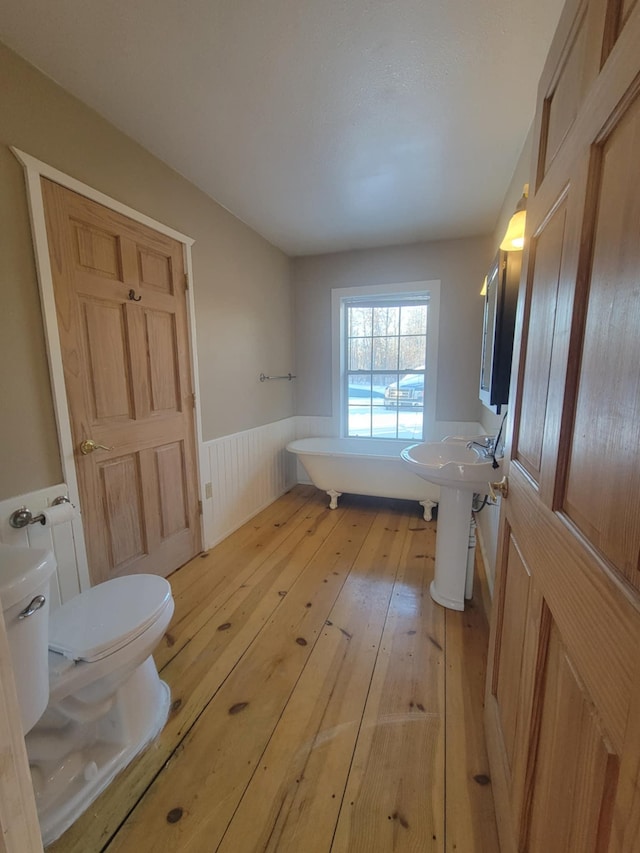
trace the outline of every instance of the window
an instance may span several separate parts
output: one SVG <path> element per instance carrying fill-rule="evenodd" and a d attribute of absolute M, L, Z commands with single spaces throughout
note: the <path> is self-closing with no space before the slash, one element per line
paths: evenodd
<path fill-rule="evenodd" d="M 339 367 L 334 373 L 334 402 L 339 412 L 340 427 L 339 434 L 349 436 L 420 441 L 432 433 L 431 426 L 434 420 L 437 332 L 438 282 L 421 282 L 409 285 L 334 290 L 334 350 L 340 350 L 336 361 Z"/>

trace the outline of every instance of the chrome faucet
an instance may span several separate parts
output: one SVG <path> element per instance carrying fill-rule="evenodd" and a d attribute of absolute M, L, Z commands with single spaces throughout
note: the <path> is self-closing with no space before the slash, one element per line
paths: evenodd
<path fill-rule="evenodd" d="M 467 442 L 466 447 L 470 449 L 477 447 L 482 451 L 482 455 L 486 458 L 494 458 L 495 444 L 495 437 L 489 436 L 485 436 L 483 443 L 474 439 Z"/>

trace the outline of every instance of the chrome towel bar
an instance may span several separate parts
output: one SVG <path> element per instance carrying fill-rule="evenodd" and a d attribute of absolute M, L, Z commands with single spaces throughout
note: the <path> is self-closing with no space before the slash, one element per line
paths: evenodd
<path fill-rule="evenodd" d="M 260 382 L 264 382 L 270 380 L 278 380 L 283 379 L 291 381 L 291 380 L 296 378 L 296 376 L 290 373 L 285 375 L 275 376 L 269 376 L 261 373 L 259 378 Z"/>

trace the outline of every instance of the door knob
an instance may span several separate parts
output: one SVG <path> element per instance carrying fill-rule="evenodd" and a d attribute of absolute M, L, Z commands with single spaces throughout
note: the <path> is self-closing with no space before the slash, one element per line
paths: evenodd
<path fill-rule="evenodd" d="M 99 444 L 94 441 L 90 439 L 86 439 L 80 443 L 80 451 L 83 455 L 87 455 L 94 452 L 96 450 L 103 450 L 110 451 L 115 448 Z"/>
<path fill-rule="evenodd" d="M 505 500 L 508 496 L 509 489 L 508 484 L 508 479 L 506 475 L 498 482 L 489 483 L 489 491 L 491 498 L 495 501 L 497 501 L 497 493 L 498 491 Z"/>

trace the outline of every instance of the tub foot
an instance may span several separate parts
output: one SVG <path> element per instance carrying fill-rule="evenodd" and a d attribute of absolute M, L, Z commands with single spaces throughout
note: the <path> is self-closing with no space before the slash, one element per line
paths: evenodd
<path fill-rule="evenodd" d="M 425 521 L 432 521 L 432 511 L 438 504 L 438 502 L 430 500 L 418 501 L 423 508 L 423 517 Z"/>
<path fill-rule="evenodd" d="M 326 491 L 327 494 L 330 498 L 329 509 L 336 509 L 338 505 L 338 499 L 343 493 L 331 489 Z"/>

